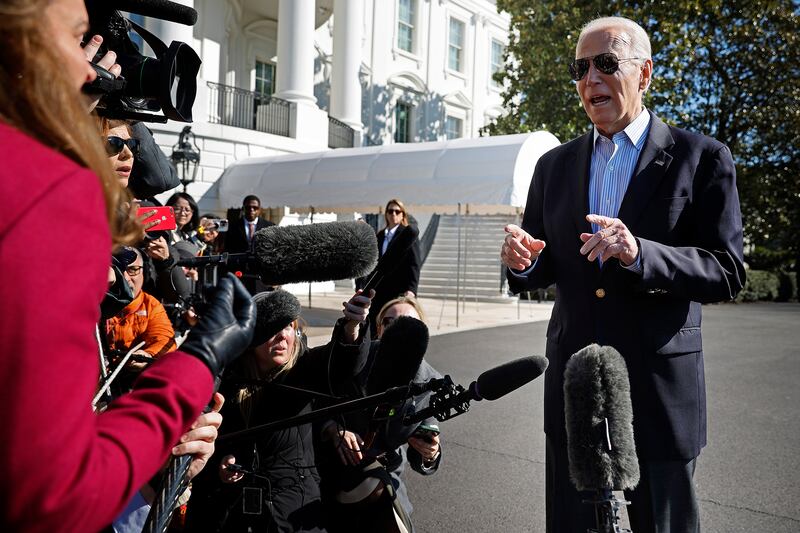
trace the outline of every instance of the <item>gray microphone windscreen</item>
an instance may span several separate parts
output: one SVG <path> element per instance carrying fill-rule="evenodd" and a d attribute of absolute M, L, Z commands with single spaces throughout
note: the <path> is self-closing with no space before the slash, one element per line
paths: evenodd
<path fill-rule="evenodd" d="M 251 347 L 259 346 L 265 342 L 299 317 L 301 313 L 301 306 L 299 300 L 292 294 L 284 289 L 257 293 L 252 299 L 256 306 L 256 325 Z"/>
<path fill-rule="evenodd" d="M 548 365 L 548 360 L 540 356 L 531 356 L 508 362 L 484 372 L 477 379 L 477 387 L 476 391 L 480 398 L 493 401 L 513 391 L 540 376 L 546 369 Z"/>
<path fill-rule="evenodd" d="M 263 282 L 270 285 L 281 285 L 289 283 L 324 281 L 358 278 L 368 273 L 375 267 L 378 256 L 376 237 L 371 227 L 363 222 L 336 222 L 287 226 L 272 226 L 259 230 L 254 237 L 254 252 L 258 265 L 259 275 Z"/>
<path fill-rule="evenodd" d="M 639 466 L 636 453 L 632 423 L 633 413 L 630 396 L 630 386 L 626 364 L 622 356 L 612 347 L 592 344 L 573 354 L 567 363 L 564 378 L 565 414 L 570 476 L 578 490 L 597 490 L 601 489 L 624 490 L 635 488 L 639 480 Z"/>

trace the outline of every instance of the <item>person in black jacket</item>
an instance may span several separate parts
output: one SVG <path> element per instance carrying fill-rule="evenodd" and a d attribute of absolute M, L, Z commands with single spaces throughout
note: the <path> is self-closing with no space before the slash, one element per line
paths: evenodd
<path fill-rule="evenodd" d="M 300 305 L 296 298 L 285 291 L 277 290 L 255 296 L 258 315 L 255 336 L 250 348 L 224 375 L 219 391 L 228 399 L 221 412 L 225 421 L 221 435 L 310 412 L 313 397 L 332 394 L 331 387 L 352 380 L 363 368 L 369 352 L 370 342 L 368 328 L 362 327 L 370 305 L 369 297 L 357 294 L 345 304 L 344 317 L 337 322 L 330 343 L 309 350 L 302 342 L 298 321 Z M 190 531 L 254 531 L 265 532 L 324 531 L 311 425 L 308 423 L 242 440 L 218 443 L 213 463 L 196 481 L 188 516 L 188 526 Z M 273 319 L 275 308 L 296 309 L 288 319 Z M 247 473 L 231 468 L 232 464 L 241 465 Z M 277 298 L 293 305 L 274 305 Z"/>
<path fill-rule="evenodd" d="M 236 221 L 232 220 L 224 242 L 224 251 L 230 253 L 245 253 L 252 250 L 254 234 L 264 228 L 275 225 L 261 217 L 261 201 L 256 195 L 249 195 L 244 198 L 242 208 L 242 218 Z M 246 288 L 253 294 L 271 289 L 255 275 L 255 268 L 249 264 L 245 269 L 245 277 L 241 278 Z"/>
<path fill-rule="evenodd" d="M 377 242 L 379 253 L 381 257 L 389 251 L 394 243 L 405 242 L 410 237 L 413 243 L 406 253 L 399 257 L 398 264 L 389 266 L 391 269 L 376 288 L 376 295 L 372 303 L 369 319 L 371 333 L 374 337 L 377 332 L 376 316 L 385 303 L 399 296 L 416 297 L 421 267 L 419 243 L 418 239 L 419 231 L 415 226 L 409 224 L 409 216 L 402 201 L 395 198 L 387 203 L 384 215 L 386 226 L 377 233 Z M 403 234 L 409 232 L 409 236 Z"/>
<path fill-rule="evenodd" d="M 225 251 L 229 253 L 242 253 L 250 251 L 254 234 L 259 230 L 275 224 L 260 217 L 261 213 L 261 201 L 256 195 L 249 195 L 244 198 L 242 206 L 242 216 L 240 220 L 232 223 L 226 236 L 225 245 Z"/>

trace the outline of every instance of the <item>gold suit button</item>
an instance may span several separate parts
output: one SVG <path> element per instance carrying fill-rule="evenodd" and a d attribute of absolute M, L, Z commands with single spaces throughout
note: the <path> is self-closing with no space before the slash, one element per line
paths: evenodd
<path fill-rule="evenodd" d="M 602 288 L 598 288 L 595 292 L 596 297 L 599 298 L 604 298 L 606 294 L 605 290 Z"/>

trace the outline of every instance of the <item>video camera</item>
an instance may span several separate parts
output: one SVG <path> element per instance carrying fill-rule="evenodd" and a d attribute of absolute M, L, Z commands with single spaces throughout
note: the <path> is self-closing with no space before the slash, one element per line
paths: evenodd
<path fill-rule="evenodd" d="M 168 119 L 183 122 L 192 122 L 192 109 L 197 89 L 197 77 L 201 63 L 199 56 L 188 44 L 175 41 L 168 45 L 133 21 L 122 16 L 120 10 L 189 25 L 195 24 L 197 13 L 193 9 L 165 0 L 85 0 L 90 24 L 87 39 L 96 34 L 103 36 L 103 43 L 95 59 L 101 58 L 109 49 L 117 54 L 116 62 L 122 67 L 122 75 L 116 78 L 106 70 L 96 64 L 92 65 L 98 75 L 94 82 L 84 85 L 85 92 L 103 95 L 97 108 L 99 114 L 108 118 L 167 123 Z M 153 50 L 156 57 L 144 56 L 130 36 L 131 31 L 137 33 Z"/>

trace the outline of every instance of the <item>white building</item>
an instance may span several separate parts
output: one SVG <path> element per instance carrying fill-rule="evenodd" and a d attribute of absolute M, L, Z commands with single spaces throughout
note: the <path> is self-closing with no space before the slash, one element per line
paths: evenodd
<path fill-rule="evenodd" d="M 187 191 L 200 201 L 201 209 L 218 208 L 213 185 L 228 165 L 245 157 L 312 152 L 338 147 L 478 137 L 479 129 L 501 113 L 501 87 L 491 80 L 491 73 L 501 68 L 510 16 L 498 13 L 493 0 L 178 0 L 198 10 L 198 23 L 192 27 L 145 18 L 145 27 L 166 41 L 179 40 L 192 45 L 202 59 L 192 130 L 202 154 L 198 179 Z M 185 123 L 152 124 L 157 141 L 168 155 Z"/>

